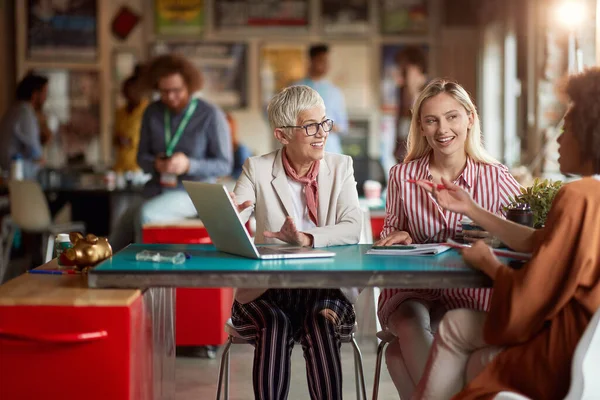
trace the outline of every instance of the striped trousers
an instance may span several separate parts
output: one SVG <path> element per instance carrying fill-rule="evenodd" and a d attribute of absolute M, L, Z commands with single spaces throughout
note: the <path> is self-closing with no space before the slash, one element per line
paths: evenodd
<path fill-rule="evenodd" d="M 295 341 L 300 342 L 306 362 L 307 377 L 310 396 L 313 400 L 333 400 L 342 399 L 342 377 L 340 349 L 342 337 L 350 335 L 355 322 L 355 316 L 353 306 L 338 289 L 271 289 L 253 301 L 245 304 L 235 301 L 232 310 L 232 322 L 239 334 L 245 339 L 255 344 L 253 368 L 253 382 L 255 399 L 264 400 L 282 400 L 287 399 L 290 384 L 291 354 Z"/>

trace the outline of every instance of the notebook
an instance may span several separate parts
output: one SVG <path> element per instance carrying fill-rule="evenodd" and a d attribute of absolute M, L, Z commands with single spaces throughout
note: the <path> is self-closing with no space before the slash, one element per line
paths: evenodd
<path fill-rule="evenodd" d="M 383 255 L 406 256 L 430 256 L 442 253 L 450 249 L 451 247 L 442 243 L 434 243 L 430 244 L 422 244 L 400 245 L 378 246 L 374 246 L 365 253 L 369 255 Z"/>

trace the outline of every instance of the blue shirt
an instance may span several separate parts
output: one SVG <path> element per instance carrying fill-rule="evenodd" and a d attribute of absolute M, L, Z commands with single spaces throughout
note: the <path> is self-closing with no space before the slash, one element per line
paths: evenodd
<path fill-rule="evenodd" d="M 327 139 L 326 144 L 325 151 L 342 154 L 341 140 L 339 134 L 346 134 L 348 131 L 348 117 L 345 102 L 342 91 L 331 82 L 323 79 L 316 81 L 309 78 L 305 78 L 294 85 L 305 85 L 310 87 L 317 91 L 322 98 L 325 104 L 327 117 L 333 120 L 339 132 L 330 132 Z"/>
<path fill-rule="evenodd" d="M 219 108 L 201 99 L 197 99 L 198 104 L 174 149 L 173 153 L 182 152 L 189 158 L 190 162 L 189 172 L 178 177 L 178 184 L 177 189 L 183 190 L 182 180 L 203 181 L 215 181 L 218 177 L 230 175 L 232 169 L 233 159 L 230 131 L 225 115 Z M 157 101 L 147 106 L 142 119 L 142 124 L 137 158 L 138 164 L 145 172 L 152 174 L 152 179 L 146 184 L 145 194 L 151 196 L 157 195 L 165 189 L 160 184 L 160 174 L 154 169 L 154 162 L 157 156 L 166 152 L 164 116 L 166 107 L 161 101 Z M 185 114 L 187 108 L 175 115 L 171 113 L 171 133 L 175 133 Z"/>
<path fill-rule="evenodd" d="M 36 161 L 42 158 L 42 146 L 40 138 L 40 130 L 38 121 L 32 105 L 28 102 L 23 101 L 19 101 L 8 109 L 6 113 L 0 121 L 0 167 L 5 170 L 9 170 L 12 158 L 18 154 L 23 158 L 25 178 L 34 178 L 37 171 L 37 166 Z"/>

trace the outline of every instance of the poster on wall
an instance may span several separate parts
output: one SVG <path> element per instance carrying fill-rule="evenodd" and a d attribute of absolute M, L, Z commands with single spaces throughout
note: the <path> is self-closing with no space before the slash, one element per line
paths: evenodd
<path fill-rule="evenodd" d="M 57 128 L 55 144 L 66 158 L 85 157 L 85 161 L 92 163 L 98 162 L 99 158 L 100 124 L 100 78 L 97 71 L 76 71 L 64 69 L 44 69 L 37 72 L 49 78 L 47 100 L 44 109 L 49 121 L 53 120 Z"/>
<path fill-rule="evenodd" d="M 70 59 L 76 61 L 94 61 L 97 56 L 97 0 L 28 0 L 27 17 L 27 54 L 29 58 L 40 59 L 50 59 L 54 61 L 63 61 Z"/>
<path fill-rule="evenodd" d="M 364 34 L 368 32 L 369 28 L 369 5 L 367 0 L 322 0 L 321 5 L 321 11 L 323 28 L 323 32 L 327 34 Z"/>
<path fill-rule="evenodd" d="M 233 28 L 256 27 L 283 27 L 287 26 L 296 27 L 304 27 L 308 25 L 308 0 L 215 0 L 215 24 L 217 28 L 224 28 L 229 29 Z"/>
<path fill-rule="evenodd" d="M 380 0 L 380 20 L 382 33 L 387 34 L 422 34 L 427 33 L 429 26 L 429 18 L 427 4 L 427 0 Z"/>
<path fill-rule="evenodd" d="M 260 52 L 260 74 L 262 103 L 265 108 L 272 97 L 284 88 L 296 82 L 305 77 L 307 61 L 307 47 L 304 45 L 282 44 L 268 44 L 262 46 Z"/>
<path fill-rule="evenodd" d="M 204 0 L 155 0 L 155 27 L 157 35 L 176 35 L 180 36 L 187 35 L 199 35 L 203 32 L 204 26 Z"/>
<path fill-rule="evenodd" d="M 371 76 L 371 46 L 365 43 L 359 44 L 335 44 L 330 46 L 329 66 L 330 68 L 327 77 L 330 81 L 340 88 L 344 96 L 346 107 L 350 112 L 368 110 L 373 106 L 373 90 Z M 353 68 L 347 68 L 350 63 Z"/>
<path fill-rule="evenodd" d="M 399 86 L 402 81 L 401 72 L 396 59 L 398 55 L 407 45 L 393 44 L 384 44 L 381 48 L 381 71 L 380 106 L 383 112 L 388 112 L 395 113 L 399 104 Z M 418 45 L 427 56 L 428 50 L 428 45 Z"/>
<path fill-rule="evenodd" d="M 248 105 L 247 60 L 247 45 L 243 43 L 173 42 L 157 42 L 152 47 L 150 53 L 154 56 L 171 53 L 177 53 L 183 55 L 191 61 L 203 73 L 203 87 L 200 94 L 209 101 L 226 109 L 235 109 L 244 108 Z"/>

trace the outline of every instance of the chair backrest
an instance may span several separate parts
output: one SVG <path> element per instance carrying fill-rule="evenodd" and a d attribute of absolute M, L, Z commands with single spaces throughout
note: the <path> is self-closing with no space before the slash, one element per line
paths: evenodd
<path fill-rule="evenodd" d="M 573 357 L 570 388 L 565 400 L 575 400 L 596 399 L 600 393 L 600 380 L 598 374 L 598 367 L 600 364 L 600 307 L 595 313 L 578 343 Z"/>
<path fill-rule="evenodd" d="M 45 196 L 39 183 L 35 181 L 17 181 L 13 180 L 8 183 L 11 212 L 11 217 L 14 224 L 24 231 L 29 231 L 40 232 L 48 229 L 52 221 L 49 207 Z"/>

